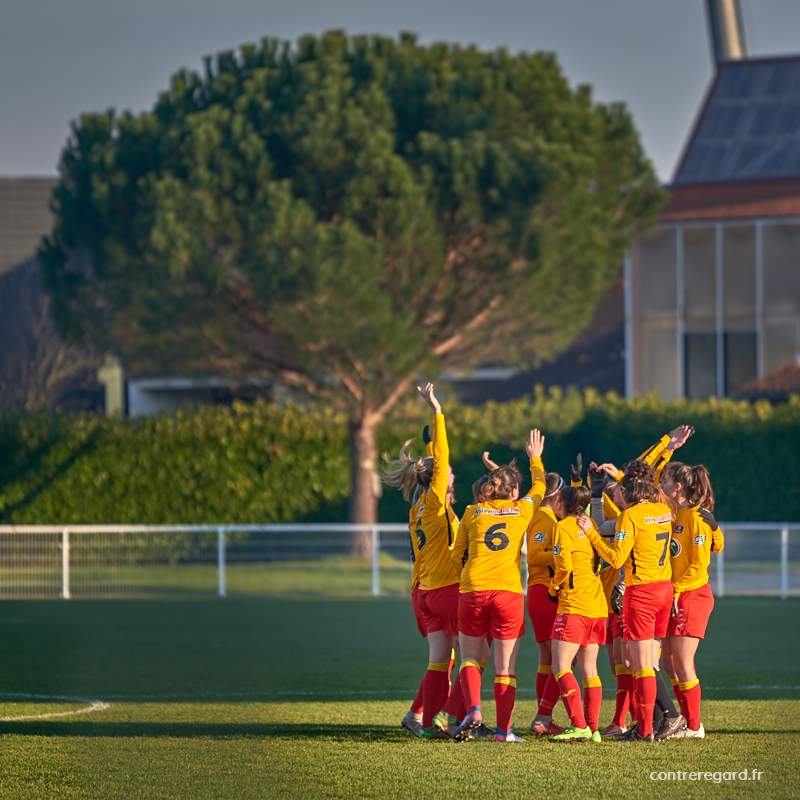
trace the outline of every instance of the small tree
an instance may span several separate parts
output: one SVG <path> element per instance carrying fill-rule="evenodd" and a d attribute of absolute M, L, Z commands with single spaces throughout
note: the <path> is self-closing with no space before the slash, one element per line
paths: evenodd
<path fill-rule="evenodd" d="M 571 91 L 551 54 L 517 55 L 444 45 L 421 46 L 412 38 L 351 38 L 335 32 L 301 39 L 296 48 L 271 40 L 208 60 L 204 77 L 181 70 L 149 114 L 85 115 L 77 122 L 61 160 L 62 180 L 55 193 L 56 229 L 41 250 L 58 327 L 68 336 L 118 348 L 128 363 L 143 369 L 263 374 L 347 411 L 351 421 L 352 485 L 350 520 L 369 523 L 376 518 L 378 488 L 375 431 L 380 420 L 421 374 L 446 366 L 525 362 L 554 355 L 580 331 L 619 265 L 632 234 L 653 221 L 662 193 L 624 106 L 593 104 L 587 86 Z"/>

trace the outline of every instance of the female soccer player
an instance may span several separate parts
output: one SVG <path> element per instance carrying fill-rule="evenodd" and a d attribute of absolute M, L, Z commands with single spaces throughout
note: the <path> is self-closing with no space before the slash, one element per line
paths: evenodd
<path fill-rule="evenodd" d="M 493 471 L 482 489 L 483 503 L 467 506 L 452 552 L 453 563 L 460 576 L 459 617 L 459 639 L 462 661 L 459 676 L 467 714 L 455 730 L 454 739 L 465 741 L 472 730 L 481 725 L 480 694 L 481 683 L 480 660 L 487 634 L 493 637 L 496 676 L 494 693 L 497 706 L 496 742 L 523 742 L 512 731 L 511 720 L 516 692 L 515 664 L 520 638 L 524 633 L 524 601 L 520 573 L 521 550 L 526 530 L 545 493 L 544 471 L 541 460 L 544 438 L 538 430 L 532 430 L 526 445 L 533 481 L 531 491 L 519 501 L 520 472 L 514 465 L 504 466 Z"/>
<path fill-rule="evenodd" d="M 655 639 L 666 635 L 672 601 L 671 567 L 668 558 L 672 526 L 672 510 L 661 501 L 662 494 L 654 484 L 655 472 L 652 466 L 642 461 L 634 461 L 627 465 L 622 482 L 622 501 L 626 508 L 618 519 L 613 544 L 608 545 L 590 524 L 585 531 L 595 549 L 611 567 L 625 566 L 625 592 L 623 604 L 623 638 L 627 641 L 634 674 L 637 703 L 638 730 L 627 740 L 653 742 L 653 712 L 657 691 L 653 655 Z"/>
<path fill-rule="evenodd" d="M 433 719 L 444 705 L 449 693 L 448 674 L 451 653 L 456 644 L 458 629 L 458 577 L 450 556 L 452 537 L 451 521 L 453 514 L 446 500 L 453 487 L 453 474 L 449 464 L 449 449 L 441 406 L 433 391 L 433 384 L 428 383 L 424 389 L 418 388 L 419 393 L 431 407 L 434 413 L 432 456 L 412 464 L 404 463 L 383 478 L 387 484 L 403 488 L 406 499 L 415 483 L 423 489 L 413 522 L 417 548 L 415 564 L 419 570 L 419 589 L 417 595 L 417 606 L 424 620 L 429 647 L 429 664 L 423 680 L 423 707 L 420 739 L 449 738 L 449 734 L 433 726 Z"/>
<path fill-rule="evenodd" d="M 596 665 L 599 646 L 606 641 L 607 605 L 601 581 L 595 573 L 595 553 L 584 529 L 594 527 L 594 521 L 584 513 L 591 497 L 589 489 L 582 487 L 564 487 L 558 495 L 556 513 L 562 518 L 555 528 L 555 570 L 548 587 L 550 601 L 558 604 L 552 635 L 553 670 L 560 694 L 571 723 L 562 733 L 550 736 L 550 741 L 601 741 L 598 726 L 602 689 Z M 581 692 L 571 668 L 576 656 L 583 680 L 584 702 L 581 709 Z"/>
<path fill-rule="evenodd" d="M 688 725 L 674 736 L 688 738 L 704 738 L 705 732 L 700 716 L 701 687 L 694 666 L 694 659 L 700 640 L 704 638 L 709 618 L 714 606 L 714 598 L 709 584 L 708 569 L 712 549 L 718 552 L 724 548 L 724 539 L 710 512 L 714 511 L 715 501 L 707 469 L 701 465 L 692 467 L 679 462 L 673 462 L 665 468 L 661 478 L 662 489 L 678 508 L 676 516 L 671 551 L 673 598 L 672 614 L 668 626 L 668 637 L 664 643 L 664 667 L 672 679 L 678 701 Z"/>
<path fill-rule="evenodd" d="M 552 672 L 551 636 L 558 606 L 548 599 L 548 589 L 555 570 L 554 552 L 555 544 L 554 534 L 558 520 L 555 509 L 559 493 L 564 487 L 564 481 L 557 473 L 546 473 L 546 493 L 528 528 L 526 535 L 528 576 L 528 586 L 526 600 L 527 611 L 533 627 L 539 653 L 536 687 L 537 702 L 545 701 L 544 709 L 550 711 L 558 696 L 558 688 L 556 682 L 547 680 Z M 538 735 L 551 735 L 562 733 L 563 729 L 551 721 L 550 714 L 537 715 L 531 724 L 531 731 Z M 545 697 L 547 687 L 551 696 Z"/>

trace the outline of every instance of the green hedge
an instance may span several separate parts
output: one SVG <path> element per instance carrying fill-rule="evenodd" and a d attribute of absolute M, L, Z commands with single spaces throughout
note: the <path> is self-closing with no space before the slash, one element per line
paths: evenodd
<path fill-rule="evenodd" d="M 23 415 L 0 412 L 0 523 L 181 522 L 259 522 L 345 519 L 349 477 L 346 420 L 323 408 L 260 404 L 213 407 L 145 420 L 112 420 L 96 415 Z M 800 398 L 778 406 L 710 400 L 666 402 L 653 395 L 628 402 L 615 395 L 536 390 L 535 397 L 477 408 L 449 402 L 446 408 L 452 463 L 457 479 L 458 510 L 470 501 L 470 484 L 484 471 L 479 456 L 487 448 L 499 462 L 515 455 L 524 466 L 524 443 L 529 427 L 539 427 L 546 433 L 545 465 L 564 474 L 576 452 L 583 452 L 585 465 L 592 459 L 613 461 L 620 466 L 677 424 L 690 422 L 698 432 L 680 452 L 680 459 L 709 467 L 717 496 L 720 520 L 800 521 Z M 380 429 L 380 449 L 394 455 L 404 440 L 415 436 L 418 453 L 423 450 L 418 436 L 429 415 L 415 398 L 396 410 Z M 402 521 L 408 510 L 398 493 L 388 489 L 381 501 L 381 520 Z"/>

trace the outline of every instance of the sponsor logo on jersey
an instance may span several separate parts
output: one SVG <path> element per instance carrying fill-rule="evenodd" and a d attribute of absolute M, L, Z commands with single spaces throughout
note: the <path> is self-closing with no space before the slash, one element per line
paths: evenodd
<path fill-rule="evenodd" d="M 554 556 L 558 556 L 560 554 L 561 550 L 561 545 L 557 543 L 554 547 L 553 552 Z"/>
<path fill-rule="evenodd" d="M 522 502 L 526 502 L 531 504 L 535 504 L 535 500 L 532 498 L 527 496 L 523 496 L 522 501 Z"/>
<path fill-rule="evenodd" d="M 675 533 L 678 534 L 682 533 L 684 530 L 684 526 L 679 524 L 680 525 L 677 525 L 675 529 Z"/>
<path fill-rule="evenodd" d="M 538 543 L 543 543 L 546 538 L 546 533 L 542 532 L 537 532 L 532 536 L 532 541 Z"/>
<path fill-rule="evenodd" d="M 486 514 L 494 516 L 520 516 L 520 509 L 511 507 L 513 508 L 502 508 L 498 509 L 482 508 L 476 509 L 475 516 Z"/>
<path fill-rule="evenodd" d="M 624 542 L 627 537 L 628 533 L 629 532 L 621 531 L 616 532 L 616 533 L 614 537 L 614 541 L 617 541 Z"/>
<path fill-rule="evenodd" d="M 578 537 L 579 538 L 586 538 L 586 534 L 583 530 L 579 530 Z"/>
<path fill-rule="evenodd" d="M 676 558 L 682 551 L 682 547 L 679 541 L 674 538 L 672 538 L 670 545 L 670 552 L 671 558 Z"/>
<path fill-rule="evenodd" d="M 699 545 L 704 545 L 706 541 L 706 535 L 696 535 L 694 538 L 694 544 Z"/>
<path fill-rule="evenodd" d="M 671 514 L 667 514 L 656 517 L 644 517 L 642 521 L 646 524 L 662 524 L 667 522 L 671 522 Z"/>
<path fill-rule="evenodd" d="M 423 503 L 418 506 L 417 518 L 421 517 L 425 507 Z"/>

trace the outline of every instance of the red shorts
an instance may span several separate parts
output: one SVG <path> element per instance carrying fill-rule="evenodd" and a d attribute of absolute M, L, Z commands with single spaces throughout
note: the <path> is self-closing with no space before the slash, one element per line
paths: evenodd
<path fill-rule="evenodd" d="M 458 632 L 458 611 L 459 585 L 458 583 L 436 589 L 427 590 L 419 589 L 418 600 L 419 608 L 423 618 L 427 634 L 441 630 L 448 636 L 455 636 Z"/>
<path fill-rule="evenodd" d="M 411 592 L 412 609 L 420 632 L 423 637 L 427 637 L 427 633 L 424 616 L 419 606 L 419 592 L 420 592 L 418 584 Z"/>
<path fill-rule="evenodd" d="M 480 591 L 464 592 L 459 595 L 458 618 L 460 632 L 468 636 L 477 637 L 489 634 L 492 639 L 504 640 L 521 638 L 525 633 L 525 610 L 524 595 L 516 591 Z"/>
<path fill-rule="evenodd" d="M 705 634 L 709 618 L 714 606 L 714 598 L 709 583 L 695 589 L 682 592 L 678 598 L 678 613 L 669 619 L 668 632 L 670 636 L 688 636 L 703 639 Z"/>
<path fill-rule="evenodd" d="M 672 603 L 672 581 L 662 581 L 626 587 L 623 602 L 623 636 L 625 640 L 640 641 L 666 636 Z"/>
<path fill-rule="evenodd" d="M 614 639 L 623 635 L 623 627 L 622 616 L 612 613 L 607 616 L 607 643 L 611 643 Z"/>
<path fill-rule="evenodd" d="M 550 639 L 559 603 L 554 603 L 548 600 L 548 587 L 544 585 L 534 585 L 528 587 L 526 604 L 528 613 L 533 627 L 536 641 L 542 642 Z"/>
<path fill-rule="evenodd" d="M 550 638 L 578 644 L 583 647 L 592 644 L 605 644 L 607 617 L 591 618 L 576 614 L 564 613 L 558 613 L 555 618 L 552 633 Z"/>

